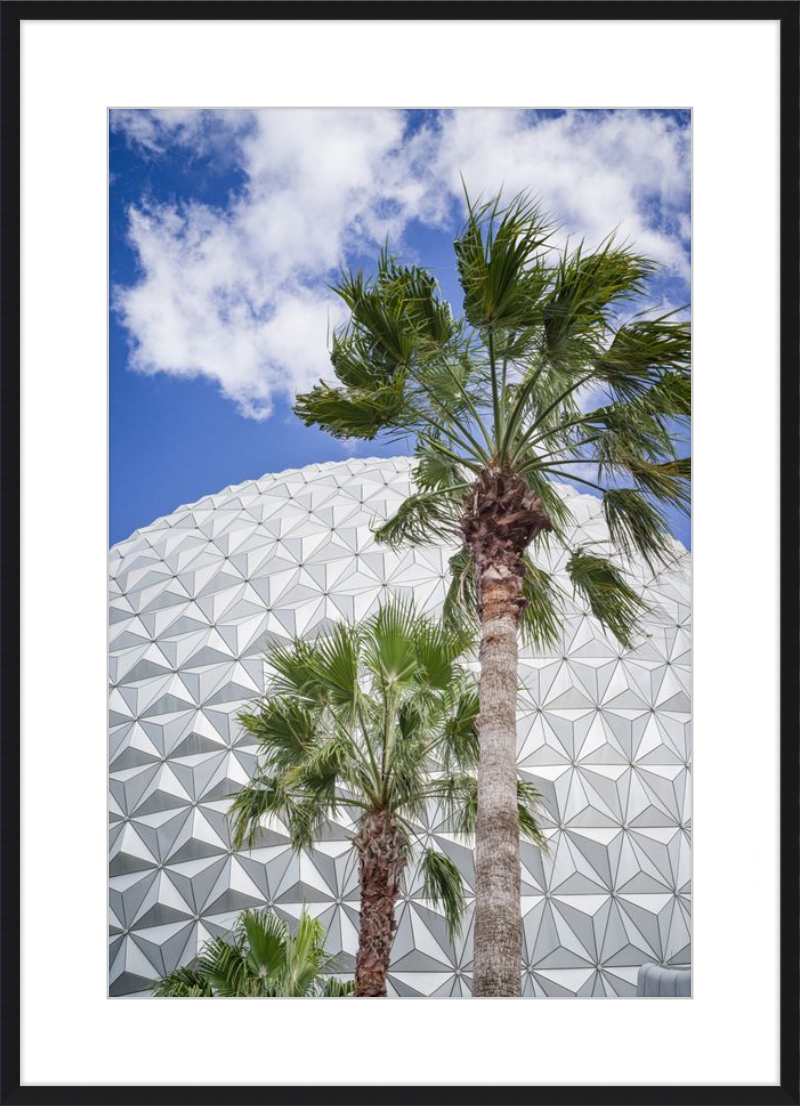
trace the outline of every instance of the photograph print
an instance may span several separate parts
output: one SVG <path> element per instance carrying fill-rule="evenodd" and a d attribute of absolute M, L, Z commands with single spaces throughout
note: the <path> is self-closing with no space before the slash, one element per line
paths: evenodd
<path fill-rule="evenodd" d="M 680 110 L 118 108 L 109 113 L 110 418 L 109 593 L 109 995 L 119 997 L 672 998 L 691 996 L 691 617 L 690 438 L 691 112 Z"/>

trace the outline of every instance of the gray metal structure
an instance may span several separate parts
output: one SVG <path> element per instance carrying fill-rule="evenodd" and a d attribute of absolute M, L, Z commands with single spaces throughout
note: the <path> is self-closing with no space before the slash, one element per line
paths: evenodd
<path fill-rule="evenodd" d="M 639 966 L 637 981 L 637 997 L 657 998 L 672 997 L 691 997 L 691 973 L 689 968 L 667 968 L 657 964 L 650 963 Z"/>
<path fill-rule="evenodd" d="M 354 963 L 359 917 L 357 873 L 349 823 L 330 823 L 314 850 L 295 855 L 279 822 L 268 826 L 253 851 L 232 852 L 226 822 L 227 797 L 250 778 L 257 752 L 237 721 L 237 712 L 263 690 L 265 645 L 271 640 L 318 633 L 337 620 L 363 618 L 389 593 L 412 597 L 419 608 L 435 613 L 443 601 L 451 549 L 435 546 L 393 552 L 376 545 L 369 525 L 395 511 L 412 484 L 410 459 L 349 459 L 266 476 L 176 509 L 110 551 L 110 994 L 142 993 L 156 976 L 190 960 L 207 936 L 227 932 L 241 908 L 265 904 L 291 922 L 304 907 L 320 917 L 345 969 Z M 537 997 L 635 995 L 639 965 L 648 962 L 670 965 L 690 963 L 690 557 L 676 542 L 676 565 L 654 579 L 643 563 L 633 562 L 630 578 L 651 604 L 640 640 L 627 652 L 601 630 L 561 575 L 568 597 L 563 641 L 546 655 L 525 648 L 521 653 L 518 710 L 518 771 L 538 785 L 549 854 L 523 843 L 524 994 Z M 425 900 L 413 862 L 399 911 L 390 980 L 390 993 L 401 996 L 468 996 L 472 953 L 470 917 L 455 945 L 449 941 L 442 917 Z M 580 542 L 606 541 L 608 536 L 598 499 L 564 485 Z M 473 876 L 471 842 L 451 834 L 434 808 L 420 831 L 459 863 L 471 888 Z M 564 551 L 555 543 L 536 552 L 549 569 L 563 573 Z"/>

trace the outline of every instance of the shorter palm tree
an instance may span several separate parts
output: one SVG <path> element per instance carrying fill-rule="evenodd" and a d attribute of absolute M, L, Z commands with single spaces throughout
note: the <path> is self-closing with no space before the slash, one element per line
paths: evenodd
<path fill-rule="evenodd" d="M 312 643 L 298 640 L 289 645 L 273 647 L 267 657 L 274 676 L 256 711 L 239 717 L 262 748 L 256 773 L 250 784 L 236 795 L 230 813 L 234 847 L 252 846 L 257 830 L 268 816 L 277 816 L 285 825 L 296 850 L 311 846 L 324 821 L 341 810 L 354 814 L 357 828 L 352 841 L 359 857 L 360 923 L 355 996 L 384 997 L 396 922 L 395 909 L 418 822 L 430 801 L 439 804 L 455 832 L 473 833 L 477 806 L 477 693 L 471 675 L 459 660 L 471 643 L 471 633 L 463 627 L 441 626 L 394 600 L 360 626 L 338 626 Z M 461 873 L 447 856 L 420 842 L 424 895 L 443 910 L 452 937 L 459 931 L 465 903 Z M 527 783 L 519 782 L 524 831 L 535 840 L 542 842 L 533 811 L 538 795 Z"/>
<path fill-rule="evenodd" d="M 218 936 L 208 941 L 192 964 L 174 970 L 154 984 L 153 993 L 156 997 L 340 997 L 352 994 L 353 982 L 342 982 L 334 977 L 324 978 L 324 974 L 334 971 L 336 958 L 324 950 L 324 929 L 319 921 L 304 913 L 300 919 L 296 933 L 292 934 L 283 921 L 265 909 L 243 911 L 229 939 Z"/>

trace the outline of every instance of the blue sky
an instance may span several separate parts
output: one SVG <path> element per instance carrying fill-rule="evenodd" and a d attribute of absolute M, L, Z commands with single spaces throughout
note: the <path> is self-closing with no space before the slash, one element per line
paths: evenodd
<path fill-rule="evenodd" d="M 461 301 L 453 263 L 452 240 L 463 213 L 460 174 L 474 193 L 534 191 L 569 233 L 595 244 L 613 227 L 664 266 L 652 290 L 653 305 L 669 310 L 689 301 L 690 168 L 689 117 L 686 112 L 584 112 L 324 110 L 181 110 L 112 112 L 110 143 L 110 542 L 114 543 L 178 506 L 235 483 L 289 467 L 346 457 L 353 449 L 299 423 L 290 410 L 293 395 L 326 374 L 328 329 L 341 320 L 340 309 L 326 285 L 341 264 L 370 267 L 387 235 L 394 251 L 435 270 L 445 293 L 458 312 Z M 358 455 L 404 452 L 402 447 L 357 443 Z M 675 535 L 689 544 L 689 521 L 677 515 L 671 520 Z"/>

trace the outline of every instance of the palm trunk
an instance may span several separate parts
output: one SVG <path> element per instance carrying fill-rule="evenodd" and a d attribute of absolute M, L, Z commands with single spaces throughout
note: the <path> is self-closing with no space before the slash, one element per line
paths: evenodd
<path fill-rule="evenodd" d="M 385 810 L 374 810 L 365 814 L 355 841 L 360 860 L 359 876 L 361 899 L 360 932 L 356 964 L 355 997 L 386 997 L 386 980 L 396 925 L 395 906 L 399 891 L 400 876 L 405 865 L 405 843 L 393 814 Z"/>
<path fill-rule="evenodd" d="M 539 501 L 516 474 L 493 470 L 485 472 L 466 496 L 462 528 L 465 541 L 472 551 L 481 626 L 480 652 L 479 719 L 480 748 L 476 837 L 476 870 L 474 936 L 473 994 L 478 997 L 521 995 L 522 943 L 521 898 L 516 752 L 517 628 L 524 605 L 524 551 L 538 533 L 551 527 Z"/>
<path fill-rule="evenodd" d="M 521 992 L 521 924 L 519 829 L 517 799 L 516 736 L 517 636 L 518 607 L 486 588 L 481 613 L 479 716 L 480 748 L 476 837 L 476 902 L 474 928 L 474 970 L 473 993 L 477 996 L 518 996 Z"/>

